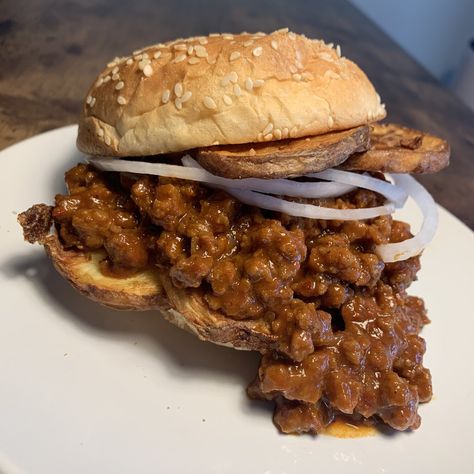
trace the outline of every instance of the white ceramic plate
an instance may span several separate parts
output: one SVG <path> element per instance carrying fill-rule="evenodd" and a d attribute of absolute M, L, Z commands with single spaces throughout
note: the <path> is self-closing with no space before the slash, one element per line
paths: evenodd
<path fill-rule="evenodd" d="M 440 228 L 435 239 L 423 256 L 423 268 L 409 292 L 425 297 L 432 322 L 423 332 L 428 344 L 426 364 L 433 372 L 434 400 L 421 408 L 422 427 L 415 432 L 345 440 L 328 436 L 281 436 L 273 425 L 269 405 L 247 400 L 244 389 L 257 371 L 257 354 L 236 351 L 202 342 L 166 322 L 152 312 L 118 312 L 100 307 L 75 292 L 54 270 L 40 247 L 24 243 L 15 215 L 35 203 L 51 203 L 55 193 L 63 191 L 63 172 L 82 158 L 75 148 L 75 125 L 40 135 L 0 152 L 0 472 L 5 473 L 188 473 L 352 473 L 471 472 L 474 380 L 472 376 L 474 320 L 472 301 L 472 265 L 474 261 L 474 233 L 440 207 Z M 403 213 L 411 222 L 419 217 L 412 203 Z"/>

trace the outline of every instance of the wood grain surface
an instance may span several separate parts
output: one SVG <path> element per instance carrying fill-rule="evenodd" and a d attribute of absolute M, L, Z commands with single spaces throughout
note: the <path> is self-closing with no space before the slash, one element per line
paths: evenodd
<path fill-rule="evenodd" d="M 420 180 L 433 194 L 436 200 L 474 229 L 474 114 L 360 12 L 345 0 L 237 0 L 233 1 L 217 0 L 64 0 L 0 0 L 0 149 L 40 132 L 76 122 L 84 92 L 109 59 L 124 55 L 145 45 L 181 36 L 204 34 L 211 32 L 270 31 L 284 26 L 307 35 L 340 44 L 344 55 L 356 61 L 372 80 L 387 106 L 390 121 L 425 130 L 446 138 L 451 144 L 452 158 L 450 167 L 440 173 L 421 176 Z"/>

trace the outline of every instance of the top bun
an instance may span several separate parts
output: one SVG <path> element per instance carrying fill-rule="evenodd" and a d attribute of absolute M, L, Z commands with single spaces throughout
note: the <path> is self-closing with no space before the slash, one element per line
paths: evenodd
<path fill-rule="evenodd" d="M 247 143 L 323 134 L 330 131 L 347 129 L 383 119 L 386 111 L 370 81 L 357 65 L 340 55 L 340 48 L 281 29 L 268 35 L 263 33 L 221 34 L 189 38 L 151 46 L 135 52 L 129 57 L 117 58 L 108 64 L 89 90 L 82 111 L 77 142 L 80 151 L 94 155 L 123 156 L 138 156 L 159 154 L 215 145 Z"/>

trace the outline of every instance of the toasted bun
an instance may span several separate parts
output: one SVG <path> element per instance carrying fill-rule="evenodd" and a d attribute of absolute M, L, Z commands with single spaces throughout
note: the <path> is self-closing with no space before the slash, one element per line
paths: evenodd
<path fill-rule="evenodd" d="M 81 115 L 77 144 L 81 151 L 94 155 L 125 156 L 153 155 L 221 144 L 238 144 L 308 136 L 352 128 L 382 119 L 385 115 L 385 110 L 373 86 L 357 65 L 340 55 L 340 51 L 320 40 L 314 40 L 289 32 L 285 29 L 269 34 L 211 35 L 207 37 L 181 39 L 148 47 L 130 57 L 118 58 L 108 64 L 88 92 Z"/>

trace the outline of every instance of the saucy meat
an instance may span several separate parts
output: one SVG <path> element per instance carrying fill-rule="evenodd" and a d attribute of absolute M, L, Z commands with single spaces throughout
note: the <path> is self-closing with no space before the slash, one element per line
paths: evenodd
<path fill-rule="evenodd" d="M 277 351 L 263 354 L 257 377 L 247 390 L 250 397 L 275 401 L 274 423 L 285 433 L 320 432 L 337 414 L 380 419 L 397 430 L 419 427 L 418 404 L 431 398 L 431 374 L 422 364 L 425 344 L 418 334 L 428 321 L 422 300 L 405 294 L 420 267 L 418 257 L 385 265 L 374 252 L 377 244 L 403 241 L 411 236 L 408 225 L 385 216 L 363 221 L 332 221 L 297 218 L 243 205 L 223 191 L 210 189 L 197 183 L 168 178 L 100 172 L 82 163 L 65 174 L 69 195 L 57 195 L 53 218 L 64 246 L 82 249 L 104 249 L 107 255 L 102 270 L 120 276 L 156 265 L 168 271 L 173 285 L 182 288 L 200 288 L 209 307 L 237 320 L 260 319 L 266 322 L 279 340 Z M 344 209 L 380 206 L 385 199 L 375 192 L 358 189 L 339 198 L 311 200 L 315 204 Z"/>

